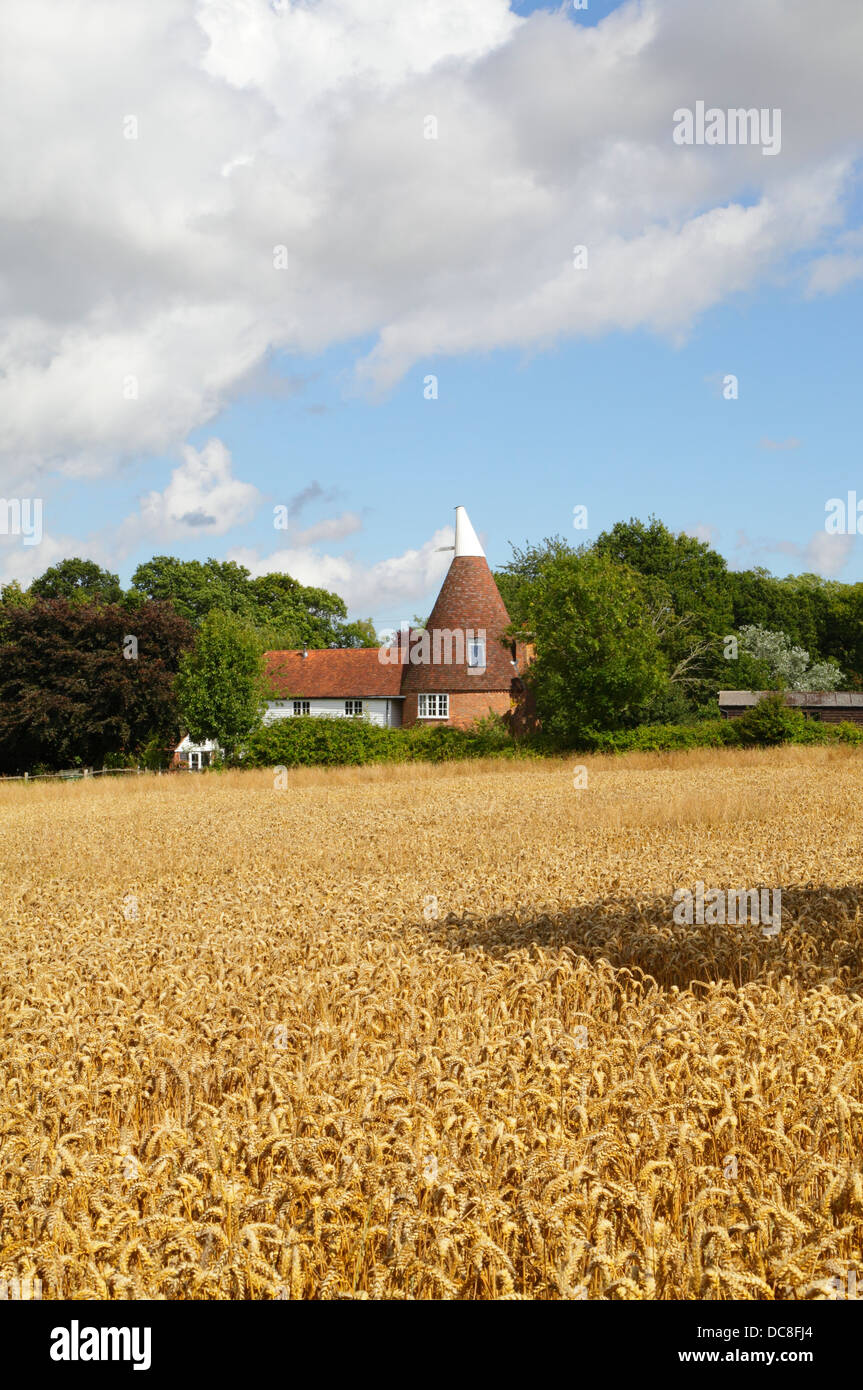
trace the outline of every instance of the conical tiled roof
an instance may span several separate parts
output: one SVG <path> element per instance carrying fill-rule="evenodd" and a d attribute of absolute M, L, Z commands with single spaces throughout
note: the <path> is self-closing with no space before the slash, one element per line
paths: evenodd
<path fill-rule="evenodd" d="M 416 664 L 412 661 L 403 667 L 402 693 L 420 692 L 509 691 L 514 676 L 518 674 L 511 643 L 501 641 L 501 635 L 511 620 L 464 508 L 458 508 L 455 554 L 427 624 L 429 658 Z M 470 637 L 479 638 L 485 636 L 486 669 L 469 668 L 467 646 Z M 461 634 L 461 642 L 457 638 L 446 634 Z"/>

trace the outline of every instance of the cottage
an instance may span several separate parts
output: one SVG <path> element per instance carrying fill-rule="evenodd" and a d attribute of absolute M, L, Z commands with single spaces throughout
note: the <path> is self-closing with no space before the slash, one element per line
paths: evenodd
<path fill-rule="evenodd" d="M 788 707 L 800 709 L 807 718 L 830 723 L 850 722 L 863 724 L 863 692 L 805 692 L 785 691 L 783 698 Z M 719 691 L 719 711 L 723 718 L 735 718 L 754 706 L 769 692 L 761 691 Z"/>
<path fill-rule="evenodd" d="M 273 651 L 266 653 L 265 662 L 273 693 L 264 713 L 264 723 L 270 723 L 277 719 L 301 715 L 364 718 L 373 723 L 389 727 L 400 727 L 402 719 L 401 669 L 381 662 L 378 649 L 339 649 L 329 648 L 298 651 Z"/>

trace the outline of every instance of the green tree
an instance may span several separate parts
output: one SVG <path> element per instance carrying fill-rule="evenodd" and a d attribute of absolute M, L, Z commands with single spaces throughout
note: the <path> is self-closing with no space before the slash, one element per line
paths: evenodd
<path fill-rule="evenodd" d="M 494 574 L 495 581 L 513 622 L 520 624 L 526 621 L 530 606 L 529 599 L 531 590 L 546 567 L 562 557 L 582 553 L 585 547 L 576 550 L 561 536 L 546 537 L 542 543 L 532 545 L 526 542 L 523 548 L 512 545 L 513 558 Z"/>
<path fill-rule="evenodd" d="M 805 718 L 801 711 L 787 707 L 780 692 L 773 692 L 764 696 L 758 703 L 734 720 L 734 730 L 740 742 L 745 745 L 775 746 L 793 739 L 795 735 L 799 736 L 805 725 Z"/>
<path fill-rule="evenodd" d="M 181 717 L 193 742 L 214 740 L 230 754 L 244 738 L 259 725 L 266 695 L 260 638 L 255 629 L 232 614 L 214 608 L 200 623 L 193 649 L 182 658 L 176 682 L 176 694 Z"/>
<path fill-rule="evenodd" d="M 627 522 L 619 522 L 598 537 L 594 547 L 598 554 L 606 554 L 619 563 L 627 564 L 642 574 L 662 579 L 669 589 L 676 613 L 682 617 L 692 614 L 696 619 L 696 629 L 700 634 L 717 636 L 729 632 L 733 614 L 725 559 L 705 542 L 683 533 L 674 534 L 656 516 L 651 516 L 646 524 L 634 518 Z"/>
<path fill-rule="evenodd" d="M 734 613 L 733 630 L 752 626 L 785 633 L 793 645 L 800 645 L 815 656 L 840 655 L 831 649 L 830 612 L 836 603 L 831 584 L 815 575 L 789 576 L 783 579 L 775 577 L 761 566 L 748 570 L 729 573 L 728 578 Z"/>
<path fill-rule="evenodd" d="M 371 619 L 348 623 L 346 604 L 337 594 L 318 587 L 304 586 L 287 573 L 269 573 L 252 580 L 249 587 L 253 616 L 266 646 L 279 649 L 378 646 Z"/>
<path fill-rule="evenodd" d="M 118 602 L 124 597 L 118 576 L 102 568 L 93 561 L 77 558 L 65 559 L 50 567 L 30 585 L 29 593 L 37 598 L 49 600 L 63 598 L 76 602 L 113 604 Z"/>
<path fill-rule="evenodd" d="M 843 681 L 842 671 L 833 662 L 821 662 L 810 664 L 809 654 L 804 648 L 792 644 L 785 632 L 771 631 L 752 624 L 740 628 L 740 651 L 766 666 L 769 679 L 765 687 L 798 691 L 831 691 L 839 689 Z"/>
<path fill-rule="evenodd" d="M 88 604 L 63 598 L 13 605 L 4 611 L 0 623 L 0 772 L 29 772 L 38 764 L 57 769 L 79 764 L 100 767 L 111 757 L 136 754 L 150 740 L 157 739 L 160 746 L 176 744 L 178 722 L 174 683 L 181 654 L 191 646 L 194 629 L 168 605 L 146 602 L 137 611 L 132 622 L 123 604 Z"/>
<path fill-rule="evenodd" d="M 733 631 L 733 606 L 725 559 L 705 542 L 687 535 L 672 533 L 656 516 L 650 516 L 646 524 L 634 518 L 618 523 L 598 537 L 594 550 L 630 567 L 663 586 L 671 601 L 663 619 L 660 633 L 662 649 L 669 663 L 672 684 L 684 684 L 693 704 L 710 696 L 727 677 L 722 671 L 722 637 Z"/>
<path fill-rule="evenodd" d="M 629 567 L 591 550 L 582 554 L 561 552 L 543 563 L 526 593 L 528 612 L 520 634 L 535 641 L 537 655 L 528 675 L 545 731 L 567 742 L 576 742 L 583 735 L 636 722 L 638 709 L 665 687 L 668 671 L 650 605 L 650 595 L 642 577 Z"/>
<path fill-rule="evenodd" d="M 134 574 L 129 599 L 135 596 L 166 601 L 197 627 L 213 609 L 233 614 L 257 629 L 263 649 L 282 649 L 377 646 L 377 641 L 371 619 L 348 623 L 346 605 L 339 595 L 321 588 L 303 585 L 285 573 L 271 573 L 252 578 L 248 569 L 232 561 L 186 561 L 168 556 L 158 556 L 138 566 Z"/>
<path fill-rule="evenodd" d="M 197 626 L 211 610 L 216 609 L 252 619 L 256 610 L 250 591 L 250 571 L 232 561 L 221 562 L 211 558 L 204 562 L 195 560 L 185 561 L 169 556 L 157 556 L 137 567 L 132 578 L 132 588 L 150 599 L 170 602 L 174 609 Z"/>
<path fill-rule="evenodd" d="M 343 626 L 340 633 L 342 640 L 339 645 L 354 648 L 371 648 L 378 647 L 380 643 L 372 618 L 356 620 Z"/>

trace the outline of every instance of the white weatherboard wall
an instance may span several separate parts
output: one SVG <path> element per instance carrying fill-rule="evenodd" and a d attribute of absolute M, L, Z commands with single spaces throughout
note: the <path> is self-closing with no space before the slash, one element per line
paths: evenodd
<path fill-rule="evenodd" d="M 362 700 L 363 715 L 368 721 L 381 726 L 400 727 L 402 722 L 402 699 L 379 697 L 372 698 L 356 697 Z M 345 698 L 309 698 L 309 714 L 313 716 L 336 717 L 352 717 L 345 714 Z M 293 717 L 293 698 L 281 701 L 272 701 L 268 703 L 264 716 L 264 724 L 270 724 L 276 719 Z"/>

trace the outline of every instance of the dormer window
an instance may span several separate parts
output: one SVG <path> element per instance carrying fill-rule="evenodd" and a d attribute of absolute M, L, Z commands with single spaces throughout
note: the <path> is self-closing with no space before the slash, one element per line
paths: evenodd
<path fill-rule="evenodd" d="M 485 659 L 485 640 L 477 638 L 468 641 L 467 645 L 468 651 L 468 669 L 484 669 L 486 664 Z"/>

